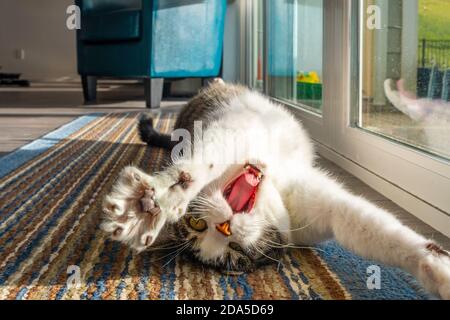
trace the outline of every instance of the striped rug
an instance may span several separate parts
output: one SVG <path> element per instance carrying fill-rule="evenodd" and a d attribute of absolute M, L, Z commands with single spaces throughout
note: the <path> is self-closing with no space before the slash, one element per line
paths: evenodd
<path fill-rule="evenodd" d="M 253 273 L 239 276 L 227 276 L 197 264 L 155 253 L 135 254 L 123 245 L 108 240 L 98 227 L 101 217 L 101 203 L 121 168 L 132 163 L 150 172 L 158 169 L 163 155 L 160 150 L 148 148 L 139 141 L 136 126 L 137 113 L 124 114 L 92 115 L 82 117 L 0 159 L 0 299 L 377 299 L 430 299 L 410 276 L 398 270 L 380 266 L 380 289 L 368 290 L 373 262 L 360 259 L 332 242 L 322 244 L 318 250 L 292 250 L 283 259 L 280 265 L 267 266 Z M 159 114 L 156 126 L 163 131 L 169 131 L 174 122 L 175 114 Z"/>

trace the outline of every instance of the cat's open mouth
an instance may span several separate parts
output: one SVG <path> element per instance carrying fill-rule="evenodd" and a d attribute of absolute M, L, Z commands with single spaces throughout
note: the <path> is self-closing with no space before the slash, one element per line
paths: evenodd
<path fill-rule="evenodd" d="M 240 174 L 225 186 L 223 194 L 234 214 L 251 213 L 254 207 L 257 193 L 259 187 L 263 176 L 262 172 L 255 166 L 248 164 L 246 164 Z M 230 221 L 226 221 L 216 226 L 217 231 L 228 237 L 232 234 L 230 226 Z"/>
<path fill-rule="evenodd" d="M 254 208 L 257 192 L 263 176 L 262 172 L 255 166 L 248 164 L 244 166 L 243 171 L 226 186 L 224 190 L 224 196 L 232 210 L 234 214 L 241 213 L 251 213 L 252 209 Z"/>

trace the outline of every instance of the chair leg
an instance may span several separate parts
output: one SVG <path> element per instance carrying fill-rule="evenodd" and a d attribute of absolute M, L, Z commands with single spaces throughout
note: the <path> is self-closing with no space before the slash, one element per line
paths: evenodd
<path fill-rule="evenodd" d="M 93 76 L 89 76 L 83 75 L 81 76 L 82 82 L 83 94 L 84 96 L 85 104 L 90 104 L 96 102 L 97 86 L 97 78 Z"/>
<path fill-rule="evenodd" d="M 162 97 L 163 99 L 172 97 L 171 96 L 171 88 L 172 82 L 170 81 L 165 81 L 163 87 L 163 93 Z"/>
<path fill-rule="evenodd" d="M 162 78 L 153 79 L 151 78 L 145 78 L 144 81 L 144 89 L 145 93 L 146 107 L 149 108 L 155 109 L 160 107 L 160 105 L 162 98 L 164 79 Z"/>

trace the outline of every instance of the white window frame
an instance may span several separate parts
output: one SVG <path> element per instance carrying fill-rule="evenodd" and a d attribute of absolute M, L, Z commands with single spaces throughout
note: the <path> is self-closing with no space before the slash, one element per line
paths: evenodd
<path fill-rule="evenodd" d="M 379 192 L 439 231 L 450 237 L 450 162 L 419 151 L 362 129 L 350 125 L 351 113 L 357 102 L 352 92 L 360 90 L 360 83 L 354 83 L 352 63 L 360 62 L 354 56 L 352 33 L 352 0 L 337 1 L 325 0 L 324 5 L 323 111 L 322 116 L 303 109 L 293 104 L 287 104 L 300 119 L 316 143 L 317 151 L 323 156 L 333 161 L 366 183 Z M 241 19 L 245 24 L 241 26 L 241 38 L 250 35 L 251 25 L 247 23 L 251 17 L 253 2 L 262 0 L 243 0 L 241 6 Z M 244 67 L 250 65 L 253 47 L 248 45 L 249 41 L 244 41 L 242 47 L 246 51 L 241 57 L 242 81 L 250 85 L 251 71 Z M 277 101 L 285 104 L 285 101 Z"/>

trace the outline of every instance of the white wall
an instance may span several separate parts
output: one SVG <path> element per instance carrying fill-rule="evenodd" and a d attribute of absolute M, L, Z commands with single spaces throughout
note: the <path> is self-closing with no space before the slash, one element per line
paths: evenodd
<path fill-rule="evenodd" d="M 0 63 L 3 72 L 18 72 L 23 73 L 23 77 L 32 80 L 42 80 L 53 79 L 66 76 L 76 76 L 76 54 L 75 31 L 69 31 L 66 27 L 66 10 L 69 5 L 73 4 L 73 0 L 0 0 Z M 19 49 L 25 49 L 25 60 L 17 60 L 15 51 Z"/>

